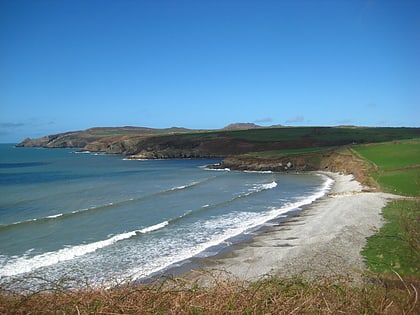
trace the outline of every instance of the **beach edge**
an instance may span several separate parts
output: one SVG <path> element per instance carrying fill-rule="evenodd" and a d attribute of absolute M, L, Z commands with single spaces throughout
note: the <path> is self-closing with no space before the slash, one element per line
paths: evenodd
<path fill-rule="evenodd" d="M 363 281 L 363 274 L 367 270 L 361 251 L 366 243 L 366 239 L 378 231 L 384 223 L 382 215 L 382 210 L 389 201 L 400 196 L 379 192 L 371 192 L 368 188 L 361 185 L 353 176 L 334 172 L 314 171 L 313 174 L 320 174 L 332 178 L 334 182 L 329 192 L 293 215 L 273 226 L 261 228 L 249 239 L 234 245 L 217 255 L 196 260 L 192 269 L 184 273 L 180 276 L 207 286 L 214 279 L 253 281 L 269 276 L 277 276 L 285 278 L 302 277 L 309 279 L 336 278 L 345 278 L 354 282 Z"/>

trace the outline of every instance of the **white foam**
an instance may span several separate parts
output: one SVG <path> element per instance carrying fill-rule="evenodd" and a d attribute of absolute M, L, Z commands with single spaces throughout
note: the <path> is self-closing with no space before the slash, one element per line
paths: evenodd
<path fill-rule="evenodd" d="M 188 185 L 183 185 L 175 187 L 174 187 L 170 189 L 172 191 L 185 189 L 186 188 L 190 186 Z"/>
<path fill-rule="evenodd" d="M 273 182 L 261 185 L 262 188 L 265 189 L 272 189 L 276 187 L 277 187 L 277 182 L 273 181 Z"/>
<path fill-rule="evenodd" d="M 209 229 L 215 228 L 219 228 L 219 233 L 198 236 L 200 243 L 192 246 L 187 245 L 179 248 L 175 251 L 171 251 L 167 256 L 161 255 L 152 259 L 144 264 L 137 264 L 127 273 L 135 279 L 147 276 L 164 269 L 176 263 L 201 254 L 209 255 L 208 249 L 218 245 L 233 237 L 256 229 L 271 220 L 279 217 L 292 210 L 311 203 L 325 194 L 331 186 L 334 181 L 325 175 L 325 181 L 321 187 L 311 195 L 280 208 L 274 208 L 266 212 L 261 217 L 261 213 L 245 212 L 233 214 L 215 218 L 207 223 Z M 142 229 L 111 236 L 104 240 L 88 244 L 79 245 L 61 249 L 55 252 L 51 252 L 38 255 L 31 257 L 17 257 L 1 263 L 6 265 L 0 267 L 0 276 L 12 276 L 32 271 L 39 268 L 52 265 L 90 253 L 94 252 L 100 248 L 109 246 L 119 241 L 130 238 L 136 235 L 148 233 L 166 227 L 170 222 L 165 221 Z M 254 192 L 277 187 L 277 183 L 273 180 L 272 182 L 254 185 Z M 195 231 L 199 233 L 201 227 L 191 227 L 190 231 Z M 196 224 L 202 224 L 202 221 Z"/>
<path fill-rule="evenodd" d="M 25 223 L 34 222 L 38 220 L 35 218 L 33 219 L 29 219 L 27 220 L 14 222 L 10 224 L 0 225 L 0 227 L 6 227 L 10 225 L 17 225 Z"/>
<path fill-rule="evenodd" d="M 168 257 L 160 257 L 156 262 L 158 266 L 156 264 L 130 270 L 129 273 L 133 280 L 149 276 L 155 273 L 163 270 L 179 262 L 195 256 L 199 256 L 211 247 L 219 245 L 231 238 L 250 231 L 254 230 L 272 220 L 279 217 L 284 217 L 287 212 L 312 203 L 319 198 L 325 195 L 330 188 L 334 181 L 325 175 L 326 180 L 319 190 L 313 194 L 297 202 L 287 204 L 280 208 L 274 208 L 261 216 L 255 213 L 241 213 L 240 216 L 232 214 L 220 217 L 214 220 L 204 222 L 197 222 L 201 228 L 217 229 L 218 228 L 226 229 L 226 222 L 229 222 L 229 227 L 220 234 L 213 234 L 207 241 L 195 245 L 194 248 L 184 248 L 178 251 L 176 255 Z M 264 184 L 267 190 L 276 187 L 278 183 L 274 182 Z M 192 227 L 191 230 L 198 231 L 201 229 Z"/>
<path fill-rule="evenodd" d="M 199 182 L 195 181 L 197 182 L 192 182 L 189 184 L 177 186 L 172 188 L 171 191 L 178 190 L 180 190 L 192 187 L 201 183 Z"/>
<path fill-rule="evenodd" d="M 94 252 L 99 249 L 109 246 L 119 241 L 131 238 L 139 233 L 144 234 L 160 229 L 168 225 L 169 221 L 163 221 L 163 222 L 138 230 L 118 234 L 105 240 L 95 242 L 88 244 L 79 245 L 66 247 L 53 252 L 48 252 L 28 258 L 27 255 L 20 257 L 0 268 L 0 277 L 7 276 L 12 276 L 33 271 L 38 268 L 50 266 L 58 263 L 70 260 Z"/>
<path fill-rule="evenodd" d="M 192 226 L 191 229 L 196 237 L 200 238 L 200 231 L 204 229 L 206 231 L 217 229 L 220 231 L 225 230 L 221 233 L 215 233 L 211 235 L 203 235 L 206 240 L 204 242 L 197 244 L 192 248 L 189 246 L 181 248 L 172 256 L 160 257 L 156 259 L 152 265 L 147 264 L 129 271 L 132 280 L 134 280 L 148 276 L 165 269 L 184 260 L 188 259 L 195 256 L 200 257 L 202 253 L 206 252 L 205 256 L 209 255 L 208 249 L 226 242 L 228 239 L 241 234 L 254 226 L 256 222 L 258 224 L 267 219 L 261 218 L 257 221 L 255 221 L 255 216 L 259 215 L 256 213 L 242 213 L 239 215 L 231 213 L 231 214 L 219 217 L 212 220 L 203 222 L 201 221 L 194 224 L 198 226 Z M 226 222 L 229 222 L 229 226 L 226 228 Z"/>
<path fill-rule="evenodd" d="M 136 235 L 136 231 L 132 231 L 120 234 L 119 234 L 105 240 L 94 242 L 89 244 L 79 245 L 63 248 L 54 252 L 47 252 L 30 258 L 24 257 L 20 257 L 14 261 L 0 268 L 0 276 L 12 276 L 33 271 L 34 270 L 43 267 L 49 266 L 91 253 L 99 249 L 113 244 L 119 241 L 130 238 Z"/>
<path fill-rule="evenodd" d="M 7 227 L 7 226 L 24 224 L 34 222 L 45 219 L 55 219 L 60 217 L 63 216 L 63 213 L 59 213 L 59 214 L 47 216 L 45 217 L 29 219 L 27 220 L 14 222 L 10 224 L 0 225 L 0 229 L 2 227 Z"/>
<path fill-rule="evenodd" d="M 204 168 L 205 170 L 212 171 L 225 171 L 229 172 L 232 170 L 229 168 L 218 169 L 208 168 Z"/>
<path fill-rule="evenodd" d="M 59 213 L 59 214 L 47 216 L 46 218 L 48 219 L 52 219 L 57 218 L 63 216 L 63 213 Z"/>
<path fill-rule="evenodd" d="M 148 227 L 145 228 L 138 231 L 139 232 L 143 234 L 151 232 L 162 228 L 168 225 L 170 223 L 167 221 L 165 221 L 158 224 Z"/>
<path fill-rule="evenodd" d="M 249 193 L 245 194 L 247 196 L 251 195 L 251 194 L 260 192 L 264 190 L 272 189 L 276 187 L 277 187 L 277 182 L 273 181 L 271 183 L 261 184 L 254 184 L 252 188 L 248 189 Z"/>

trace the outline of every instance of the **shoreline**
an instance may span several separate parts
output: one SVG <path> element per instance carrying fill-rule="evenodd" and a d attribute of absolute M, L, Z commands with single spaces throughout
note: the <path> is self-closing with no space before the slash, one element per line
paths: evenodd
<path fill-rule="evenodd" d="M 383 224 L 382 209 L 390 199 L 400 197 L 395 195 L 379 192 L 366 192 L 364 187 L 350 175 L 319 171 L 313 173 L 326 175 L 335 181 L 327 194 L 285 218 L 281 218 L 270 221 L 270 226 L 263 226 L 248 237 L 223 249 L 216 255 L 205 258 L 193 258 L 184 265 L 167 270 L 164 274 L 173 273 L 182 278 L 197 282 L 201 285 L 209 285 L 217 279 L 249 281 L 258 280 L 268 276 L 277 276 L 285 278 L 300 276 L 308 279 L 331 278 L 346 278 L 357 283 L 363 280 L 363 274 L 366 269 L 363 259 L 360 253 L 366 243 L 366 238 L 374 234 Z"/>

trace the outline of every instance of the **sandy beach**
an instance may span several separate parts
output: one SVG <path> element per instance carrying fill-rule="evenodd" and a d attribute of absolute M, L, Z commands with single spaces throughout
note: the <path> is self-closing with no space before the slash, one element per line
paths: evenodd
<path fill-rule="evenodd" d="M 344 175 L 326 172 L 324 174 L 334 179 L 334 185 L 327 195 L 311 204 L 283 223 L 262 229 L 250 240 L 233 246 L 233 250 L 228 251 L 216 257 L 207 259 L 201 269 L 192 272 L 191 277 L 205 281 L 203 275 L 208 274 L 242 280 L 256 280 L 268 275 L 277 275 L 283 277 L 303 276 L 307 278 L 346 277 L 354 281 L 360 281 L 362 272 L 366 269 L 360 252 L 365 244 L 367 237 L 375 233 L 383 224 L 381 210 L 389 200 L 399 196 L 378 192 L 366 192 L 360 183 L 354 180 L 352 175 Z"/>

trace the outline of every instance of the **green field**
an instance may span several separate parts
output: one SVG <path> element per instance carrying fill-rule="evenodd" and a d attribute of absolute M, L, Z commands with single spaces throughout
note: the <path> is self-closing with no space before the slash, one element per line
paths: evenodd
<path fill-rule="evenodd" d="M 372 143 L 395 140 L 415 138 L 420 136 L 420 130 L 415 128 L 388 128 L 356 127 L 277 127 L 275 128 L 260 128 L 236 130 L 210 130 L 206 131 L 200 130 L 195 131 L 193 130 L 181 132 L 179 137 L 191 139 L 203 139 L 231 138 L 254 142 L 266 142 L 293 141 L 313 141 L 325 143 L 332 143 L 335 145 L 357 143 Z"/>
<path fill-rule="evenodd" d="M 375 145 L 361 146 L 353 147 L 356 153 L 370 162 L 372 166 L 371 175 L 378 183 L 384 191 L 407 196 L 420 196 L 420 140 L 409 141 L 394 143 L 384 143 Z"/>
<path fill-rule="evenodd" d="M 420 276 L 420 202 L 416 200 L 396 200 L 388 204 L 382 211 L 386 222 L 379 232 L 368 239 L 367 244 L 362 252 L 366 260 L 369 269 L 375 272 L 385 273 L 396 272 L 401 275 L 411 275 Z M 371 175 L 384 191 L 406 196 L 420 196 L 420 144 L 418 140 L 403 141 L 395 143 L 384 143 L 373 145 L 353 147 L 356 153 L 371 163 Z"/>
<path fill-rule="evenodd" d="M 420 141 L 414 141 L 410 143 L 404 142 L 390 143 L 386 143 L 374 145 L 366 146 L 357 146 L 356 151 L 364 157 L 373 162 L 380 168 L 385 170 L 405 167 L 420 164 Z"/>
<path fill-rule="evenodd" d="M 312 148 L 293 149 L 275 150 L 265 151 L 259 152 L 255 152 L 247 153 L 242 155 L 243 157 L 258 158 L 266 158 L 268 159 L 273 158 L 277 158 L 283 156 L 289 156 L 306 154 L 319 152 L 331 150 L 337 147 L 314 147 Z"/>
<path fill-rule="evenodd" d="M 102 128 L 93 128 L 86 131 L 89 134 L 95 136 L 101 136 L 105 137 L 112 136 L 135 135 L 141 135 L 145 136 L 150 135 L 148 136 L 159 134 L 170 134 L 177 133 L 181 134 L 186 132 L 190 132 L 189 130 L 180 128 L 155 129 L 154 128 L 132 127 L 126 128 L 122 127 L 106 127 Z"/>
<path fill-rule="evenodd" d="M 97 136 L 105 136 L 103 137 L 110 136 L 117 136 L 135 134 L 139 134 L 139 131 L 135 130 L 119 130 L 115 129 L 117 130 L 97 130 L 89 132 L 90 135 Z"/>
<path fill-rule="evenodd" d="M 368 238 L 367 244 L 363 250 L 361 255 L 365 256 L 368 267 L 371 271 L 382 273 L 398 272 L 401 275 L 413 275 L 420 276 L 420 220 L 420 202 L 409 200 L 398 200 L 390 203 L 383 209 L 382 213 L 387 223 L 382 227 L 378 233 Z"/>
<path fill-rule="evenodd" d="M 281 128 L 267 128 L 231 131 L 226 133 L 231 137 L 249 141 L 263 141 L 267 142 L 278 141 L 300 141 L 304 140 L 315 141 L 333 145 L 356 143 L 367 143 L 388 141 L 393 140 L 414 138 L 419 136 L 419 130 L 412 128 L 386 128 L 342 127 L 285 127 Z"/>

